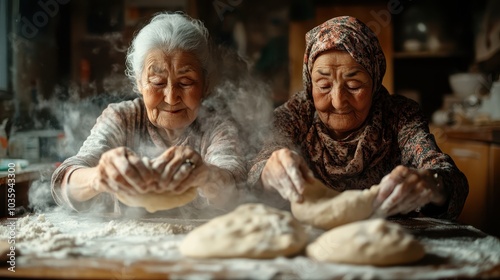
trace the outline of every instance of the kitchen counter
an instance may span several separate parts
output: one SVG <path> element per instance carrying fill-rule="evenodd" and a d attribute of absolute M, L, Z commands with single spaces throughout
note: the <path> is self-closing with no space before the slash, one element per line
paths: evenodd
<path fill-rule="evenodd" d="M 434 279 L 500 277 L 500 240 L 471 226 L 448 221 L 421 217 L 417 218 L 392 220 L 400 224 L 425 245 L 426 255 L 422 260 L 412 264 L 386 267 L 380 267 L 316 262 L 303 255 L 287 258 L 282 257 L 266 260 L 240 259 L 207 259 L 201 260 L 182 257 L 177 247 L 188 232 L 167 232 L 157 235 L 150 228 L 159 228 L 166 223 L 199 226 L 203 221 L 160 219 L 140 219 L 131 224 L 128 220 L 118 217 L 102 217 L 98 219 L 79 214 L 66 214 L 59 212 L 34 215 L 19 219 L 19 231 L 37 222 L 37 234 L 32 236 L 19 234 L 17 244 L 21 251 L 16 260 L 16 272 L 9 272 L 4 261 L 0 271 L 0 277 L 46 278 L 55 279 L 81 278 L 118 279 L 163 279 L 167 278 L 240 279 L 332 279 L 337 278 L 362 279 L 405 279 L 409 278 Z M 311 240 L 323 232 L 308 227 Z M 119 225 L 135 229 L 127 232 L 120 229 Z M 39 247 L 35 253 L 34 244 Z"/>
<path fill-rule="evenodd" d="M 482 125 L 472 125 L 450 126 L 437 126 L 431 127 L 435 134 L 438 133 L 437 137 L 442 136 L 441 134 L 444 133 L 447 137 L 455 139 L 467 140 L 485 142 L 485 143 L 500 144 L 500 124 L 496 124 Z"/>
<path fill-rule="evenodd" d="M 16 167 L 16 171 L 14 172 L 15 182 L 18 183 L 22 183 L 36 179 L 40 178 L 40 176 L 46 175 L 50 176 L 50 175 L 55 169 L 54 163 L 36 163 L 34 164 L 30 164 L 23 168 Z M 8 171 L 0 171 L 0 185 L 3 185 L 7 183 L 8 175 Z"/>
<path fill-rule="evenodd" d="M 500 159 L 500 122 L 484 125 L 463 125 L 450 127 L 444 126 L 431 126 L 430 128 L 436 139 L 438 145 L 444 153 L 449 154 L 457 166 L 466 176 L 469 184 L 469 193 L 463 210 L 459 220 L 465 223 L 470 224 L 490 234 L 500 237 L 500 224 L 497 219 L 500 215 L 500 180 Z"/>

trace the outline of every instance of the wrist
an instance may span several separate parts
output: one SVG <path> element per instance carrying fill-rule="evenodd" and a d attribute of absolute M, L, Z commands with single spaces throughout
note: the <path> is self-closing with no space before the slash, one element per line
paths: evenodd
<path fill-rule="evenodd" d="M 432 189 L 434 190 L 431 202 L 439 206 L 440 206 L 444 205 L 447 199 L 447 195 L 445 191 L 444 186 L 442 179 L 438 172 L 432 171 L 431 172 L 432 181 L 434 185 Z"/>

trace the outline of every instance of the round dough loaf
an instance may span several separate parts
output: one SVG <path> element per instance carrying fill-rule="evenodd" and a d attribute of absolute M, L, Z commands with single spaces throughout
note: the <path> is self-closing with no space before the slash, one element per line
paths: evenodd
<path fill-rule="evenodd" d="M 367 265 L 387 266 L 414 262 L 420 259 L 426 254 L 423 245 L 416 240 L 399 225 L 382 219 L 372 219 L 374 220 L 360 221 L 338 227 L 331 230 L 323 234 L 306 248 L 307 255 L 316 260 L 320 261 Z"/>
<path fill-rule="evenodd" d="M 145 208 L 148 212 L 152 213 L 163 210 L 167 210 L 181 206 L 186 204 L 194 200 L 197 196 L 197 188 L 191 187 L 183 193 L 179 194 L 175 194 L 171 192 L 166 192 L 160 193 L 150 192 L 148 193 L 135 195 L 133 196 L 122 193 L 116 195 L 118 199 L 123 203 L 129 206 L 136 207 L 141 207 Z"/>
<path fill-rule="evenodd" d="M 307 245 L 308 237 L 302 225 L 288 212 L 282 211 L 262 204 L 251 203 L 240 206 L 230 213 L 217 217 L 190 232 L 179 246 L 180 251 L 184 256 L 202 258 L 251 258 L 262 259 L 294 255 L 303 249 Z"/>
<path fill-rule="evenodd" d="M 303 195 L 304 201 L 300 203 L 291 201 L 291 210 L 295 218 L 300 221 L 322 229 L 328 230 L 338 226 L 357 221 L 363 220 L 369 218 L 373 212 L 373 202 L 378 193 L 379 186 L 374 184 L 370 189 L 360 190 L 349 190 L 342 192 L 338 192 L 327 187 L 323 183 L 316 179 L 306 186 Z"/>

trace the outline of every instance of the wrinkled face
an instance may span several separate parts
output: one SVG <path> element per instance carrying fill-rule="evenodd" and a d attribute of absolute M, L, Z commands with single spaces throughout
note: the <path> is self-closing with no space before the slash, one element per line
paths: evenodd
<path fill-rule="evenodd" d="M 188 126 L 196 119 L 202 99 L 204 88 L 204 78 L 202 68 L 200 63 L 193 53 L 182 51 L 175 51 L 167 53 L 161 50 L 157 49 L 151 51 L 147 56 L 145 60 L 142 76 L 138 84 L 139 91 L 143 96 L 149 120 L 156 126 L 171 131 L 182 130 Z"/>
<path fill-rule="evenodd" d="M 346 137 L 350 132 L 360 127 L 368 116 L 372 102 L 373 82 L 367 71 L 351 57 L 349 53 L 342 51 L 333 50 L 324 52 L 318 56 L 313 65 L 311 74 L 312 86 L 312 94 L 315 107 L 321 120 L 329 129 L 333 137 L 338 139 Z"/>

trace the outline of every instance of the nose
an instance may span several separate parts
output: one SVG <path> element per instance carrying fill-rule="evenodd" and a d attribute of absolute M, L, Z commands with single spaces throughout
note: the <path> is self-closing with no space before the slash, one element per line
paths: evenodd
<path fill-rule="evenodd" d="M 344 88 L 340 86 L 336 87 L 333 87 L 330 93 L 331 103 L 334 108 L 343 108 L 345 103 L 347 99 L 346 97 L 346 93 L 344 92 Z"/>
<path fill-rule="evenodd" d="M 175 105 L 176 104 L 179 102 L 179 95 L 177 91 L 174 86 L 170 83 L 164 88 L 164 100 L 167 104 L 171 105 Z"/>

